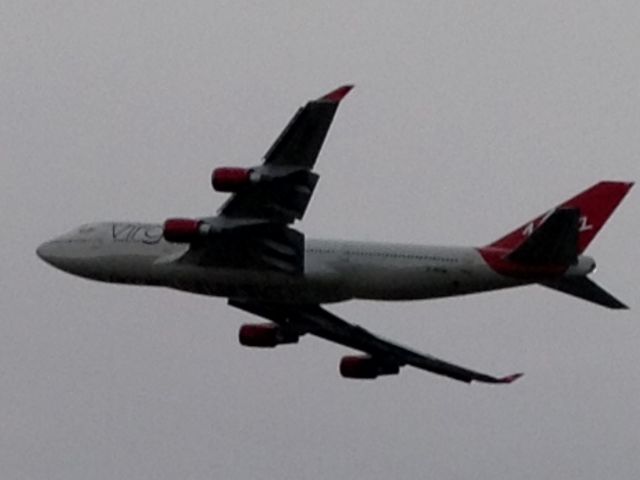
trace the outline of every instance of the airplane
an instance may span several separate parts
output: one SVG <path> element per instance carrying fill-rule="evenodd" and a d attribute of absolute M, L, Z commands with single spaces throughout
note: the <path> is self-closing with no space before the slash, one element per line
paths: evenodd
<path fill-rule="evenodd" d="M 464 382 L 511 383 L 523 374 L 494 377 L 413 350 L 384 339 L 327 311 L 322 305 L 356 299 L 392 301 L 439 298 L 537 284 L 613 309 L 628 308 L 587 276 L 596 270 L 595 260 L 583 253 L 634 183 L 628 182 L 602 181 L 483 247 L 431 246 L 311 239 L 291 226 L 304 215 L 319 177 L 313 168 L 340 102 L 353 87 L 346 84 L 300 108 L 264 156 L 262 164 L 253 168 L 223 167 L 212 170 L 212 189 L 231 194 L 215 216 L 196 218 L 169 218 L 162 224 L 127 222 L 104 222 L 87 224 L 37 247 L 37 255 L 49 264 L 71 274 L 104 282 L 167 287 L 194 293 L 227 298 L 229 305 L 267 320 L 262 323 L 241 325 L 238 336 L 242 346 L 267 348 L 295 343 L 306 333 L 352 348 L 361 353 L 344 356 L 339 363 L 339 373 L 345 378 L 368 379 L 397 374 L 406 365 Z"/>

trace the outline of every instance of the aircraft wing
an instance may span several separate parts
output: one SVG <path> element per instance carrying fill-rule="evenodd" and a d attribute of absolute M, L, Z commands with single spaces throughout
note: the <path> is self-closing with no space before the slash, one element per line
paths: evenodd
<path fill-rule="evenodd" d="M 345 359 L 354 359 L 366 362 L 367 376 L 358 376 L 354 378 L 374 378 L 380 375 L 397 373 L 400 367 L 407 365 L 465 382 L 477 381 L 487 383 L 511 383 L 523 374 L 516 374 L 503 377 L 495 377 L 474 371 L 439 359 L 429 355 L 419 353 L 376 336 L 360 326 L 348 323 L 317 305 L 284 305 L 235 300 L 231 299 L 228 304 L 267 319 L 280 326 L 285 334 L 300 335 L 308 333 L 345 346 L 357 349 L 367 354 L 367 357 L 345 357 Z"/>
<path fill-rule="evenodd" d="M 302 219 L 319 177 L 312 170 L 339 104 L 353 87 L 345 85 L 315 100 L 310 101 L 297 112 L 266 154 L 262 165 L 250 169 L 222 167 L 214 170 L 212 178 L 213 188 L 219 191 L 231 192 L 231 196 L 218 212 L 218 216 L 194 220 L 188 219 L 170 219 L 165 222 L 163 233 L 165 240 L 192 244 L 187 253 L 176 258 L 170 257 L 167 261 L 177 261 L 206 266 L 276 271 L 294 275 L 302 275 L 304 267 L 304 235 L 288 226 L 297 219 Z"/>
<path fill-rule="evenodd" d="M 340 102 L 351 90 L 353 86 L 345 85 L 301 107 L 265 155 L 263 164 L 252 172 L 257 177 L 266 181 L 258 181 L 234 193 L 218 212 L 222 216 L 232 218 L 241 218 L 258 219 L 287 224 L 302 218 L 319 177 L 312 170 Z"/>

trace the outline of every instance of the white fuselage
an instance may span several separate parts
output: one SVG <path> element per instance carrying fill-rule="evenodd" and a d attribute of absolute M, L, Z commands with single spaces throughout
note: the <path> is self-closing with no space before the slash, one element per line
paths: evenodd
<path fill-rule="evenodd" d="M 351 299 L 408 300 L 450 296 L 522 285 L 527 283 L 495 273 L 474 247 L 446 247 L 306 239 L 304 275 L 297 276 L 265 270 L 236 269 L 202 266 L 181 260 L 190 245 L 169 243 L 162 238 L 162 225 L 135 223 L 97 223 L 84 226 L 40 246 L 37 252 L 45 261 L 67 272 L 95 280 L 118 283 L 163 286 L 196 293 L 233 298 L 247 298 L 290 303 L 328 303 Z"/>

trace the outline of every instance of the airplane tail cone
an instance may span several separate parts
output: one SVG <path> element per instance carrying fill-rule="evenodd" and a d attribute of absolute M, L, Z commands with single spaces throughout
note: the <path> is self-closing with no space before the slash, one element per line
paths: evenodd
<path fill-rule="evenodd" d="M 499 273 L 509 276 L 517 276 L 533 280 L 537 279 L 541 285 L 612 309 L 624 309 L 629 308 L 587 277 L 594 268 L 587 268 L 575 275 L 575 267 L 579 266 L 580 256 L 593 240 L 634 184 L 630 182 L 603 181 L 591 187 L 523 225 L 485 247 L 478 249 L 483 257 L 492 268 Z M 567 274 L 568 267 L 573 267 L 573 274 Z"/>

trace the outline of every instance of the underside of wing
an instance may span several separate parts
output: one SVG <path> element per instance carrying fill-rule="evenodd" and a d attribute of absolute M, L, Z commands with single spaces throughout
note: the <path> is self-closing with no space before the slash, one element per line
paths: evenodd
<path fill-rule="evenodd" d="M 312 171 L 340 102 L 353 87 L 348 85 L 339 88 L 315 100 L 309 102 L 296 113 L 279 137 L 265 155 L 263 164 L 250 170 L 246 177 L 247 181 L 230 198 L 219 211 L 219 215 L 227 217 L 259 218 L 277 222 L 290 223 L 303 217 L 319 177 Z"/>
<path fill-rule="evenodd" d="M 309 102 L 297 112 L 265 156 L 263 164 L 254 168 L 222 167 L 214 170 L 211 178 L 214 190 L 231 193 L 231 197 L 220 209 L 217 216 L 195 219 L 172 218 L 165 222 L 163 232 L 165 240 L 176 243 L 189 243 L 190 247 L 186 254 L 172 260 L 203 266 L 237 269 L 268 270 L 300 275 L 304 269 L 304 235 L 288 226 L 295 221 L 303 217 L 319 178 L 312 170 L 339 104 L 352 87 L 343 86 L 315 100 Z"/>
<path fill-rule="evenodd" d="M 305 242 L 303 234 L 287 226 L 265 222 L 259 223 L 231 224 L 211 222 L 207 223 L 183 219 L 173 219 L 165 222 L 165 236 L 175 228 L 179 228 L 181 222 L 187 224 L 194 233 L 189 236 L 185 234 L 184 241 L 190 243 L 190 248 L 174 261 L 206 267 L 260 271 L 274 271 L 294 275 L 300 275 L 304 272 Z"/>
<path fill-rule="evenodd" d="M 317 174 L 305 169 L 279 169 L 260 167 L 261 171 L 259 174 L 263 180 L 233 194 L 220 210 L 219 214 L 224 217 L 231 218 L 252 218 L 287 224 L 303 217 L 319 178 Z"/>
<path fill-rule="evenodd" d="M 230 300 L 228 304 L 269 320 L 275 324 L 271 329 L 272 334 L 267 345 L 254 344 L 250 346 L 276 346 L 278 338 L 286 339 L 283 343 L 291 343 L 292 338 L 308 333 L 342 345 L 357 349 L 366 355 L 347 356 L 342 359 L 340 370 L 343 376 L 350 378 L 375 378 L 381 375 L 396 374 L 402 366 L 409 365 L 437 374 L 465 382 L 477 381 L 487 383 L 510 383 L 522 375 L 518 374 L 501 377 L 496 377 L 474 371 L 436 358 L 429 355 L 419 353 L 381 338 L 359 326 L 351 324 L 330 313 L 318 305 L 292 305 L 270 304 L 239 300 Z"/>
<path fill-rule="evenodd" d="M 309 102 L 296 113 L 284 130 L 264 156 L 265 164 L 275 166 L 293 166 L 312 169 L 323 144 L 340 101 L 349 93 L 353 86 L 345 85 L 315 100 Z"/>

